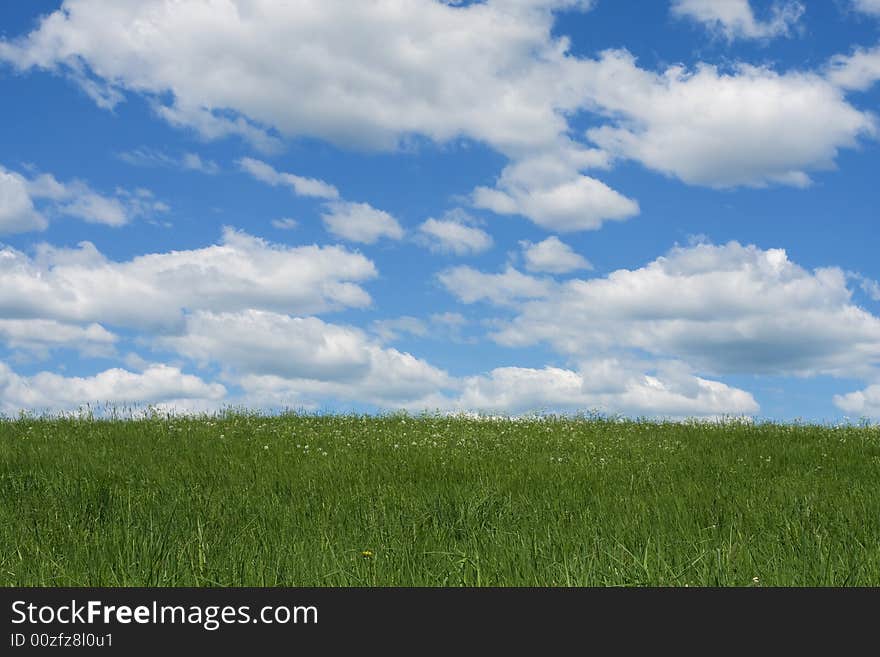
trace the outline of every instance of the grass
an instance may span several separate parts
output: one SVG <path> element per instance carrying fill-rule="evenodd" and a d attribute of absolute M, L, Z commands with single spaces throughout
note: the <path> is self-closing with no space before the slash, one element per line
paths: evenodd
<path fill-rule="evenodd" d="M 0 421 L 0 584 L 7 586 L 252 586 L 717 585 L 880 585 L 880 427 L 672 423 L 552 418 L 528 421 L 396 416 L 378 417 L 286 415 L 274 417 L 229 413 L 214 417 L 156 417 L 140 420 L 99 420 L 84 418 L 24 418 Z"/>

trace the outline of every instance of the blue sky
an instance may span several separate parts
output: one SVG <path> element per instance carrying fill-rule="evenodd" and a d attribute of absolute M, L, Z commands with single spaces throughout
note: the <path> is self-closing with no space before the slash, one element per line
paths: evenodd
<path fill-rule="evenodd" d="M 367 411 L 393 409 L 514 413 L 587 410 L 660 417 L 744 415 L 782 420 L 880 417 L 880 268 L 877 253 L 880 78 L 880 1 L 817 2 L 724 0 L 541 0 L 321 2 L 70 0 L 3 4 L 0 19 L 0 412 L 69 410 L 100 402 L 200 411 L 231 405 Z"/>

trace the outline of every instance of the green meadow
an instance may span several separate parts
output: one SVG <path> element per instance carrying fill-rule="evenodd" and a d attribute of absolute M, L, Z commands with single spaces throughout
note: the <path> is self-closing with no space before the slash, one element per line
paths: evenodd
<path fill-rule="evenodd" d="M 488 419 L 457 417 L 290 415 L 270 416 L 231 412 L 216 416 L 131 419 L 24 418 L 0 420 L 0 585 L 96 586 L 771 586 L 880 585 L 880 426 L 624 421 L 592 418 Z"/>

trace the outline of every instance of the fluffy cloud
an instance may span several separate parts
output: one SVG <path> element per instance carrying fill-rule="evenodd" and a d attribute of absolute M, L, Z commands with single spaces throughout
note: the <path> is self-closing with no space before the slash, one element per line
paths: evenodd
<path fill-rule="evenodd" d="M 571 55 L 567 38 L 554 36 L 554 9 L 589 8 L 590 2 L 503 0 L 464 3 L 427 0 L 381 0 L 356 6 L 344 0 L 304 0 L 294 3 L 127 0 L 108 4 L 91 0 L 68 0 L 29 34 L 16 40 L 0 40 L 0 58 L 22 71 L 36 68 L 62 72 L 77 81 L 102 105 L 110 106 L 132 92 L 146 96 L 162 118 L 213 139 L 236 133 L 268 149 L 282 137 L 314 136 L 347 147 L 396 148 L 418 134 L 440 144 L 461 138 L 481 141 L 511 160 L 494 186 L 480 186 L 472 192 L 475 205 L 502 214 L 520 214 L 555 232 L 596 229 L 605 221 L 622 220 L 638 214 L 636 202 L 583 171 L 609 165 L 609 156 L 630 159 L 693 184 L 721 187 L 775 183 L 807 185 L 810 172 L 832 166 L 838 150 L 855 146 L 860 137 L 876 133 L 873 117 L 850 106 L 839 88 L 819 75 L 738 65 L 726 74 L 703 64 L 690 71 L 675 66 L 660 74 L 639 68 L 628 53 L 616 51 L 591 60 Z M 782 3 L 768 22 L 757 21 L 747 2 L 681 0 L 674 11 L 714 22 L 745 37 L 769 34 L 791 24 L 799 11 L 797 2 Z M 606 116 L 607 123 L 587 133 L 599 149 L 587 148 L 573 133 L 568 118 L 584 110 Z"/>
<path fill-rule="evenodd" d="M 296 195 L 301 196 L 328 199 L 339 199 L 339 191 L 333 186 L 318 179 L 303 177 L 289 173 L 279 172 L 267 163 L 250 157 L 245 157 L 238 161 L 240 168 L 258 180 L 273 186 L 286 186 L 292 189 Z"/>
<path fill-rule="evenodd" d="M 404 231 L 395 218 L 385 211 L 379 210 L 366 203 L 361 203 L 342 201 L 335 201 L 325 204 L 325 212 L 320 216 L 327 230 L 334 235 L 350 241 L 371 244 L 384 237 L 395 240 L 403 239 Z"/>
<path fill-rule="evenodd" d="M 520 214 L 529 218 L 538 225 L 548 229 L 563 232 L 598 229 L 607 220 L 625 220 L 639 213 L 639 207 L 637 203 L 615 191 L 599 180 L 578 174 L 570 180 L 552 187 L 538 188 L 508 184 L 505 176 L 514 167 L 510 167 L 502 175 L 500 185 L 502 189 L 477 188 L 474 193 L 474 203 L 476 207 L 488 209 L 498 214 Z"/>
<path fill-rule="evenodd" d="M 513 304 L 520 301 L 530 299 L 549 298 L 553 293 L 556 285 L 551 279 L 534 277 L 522 273 L 510 266 L 500 273 L 488 274 L 466 266 L 460 266 L 445 270 L 438 274 L 438 279 L 445 288 L 462 302 L 468 304 L 485 301 L 501 305 Z"/>
<path fill-rule="evenodd" d="M 660 75 L 640 69 L 630 53 L 618 50 L 604 52 L 586 79 L 599 111 L 607 113 L 614 123 L 590 129 L 587 134 L 592 141 L 615 156 L 636 160 L 648 167 L 692 184 L 725 187 L 779 183 L 798 186 L 810 184 L 809 171 L 832 168 L 839 149 L 855 147 L 860 137 L 876 135 L 877 129 L 874 117 L 849 105 L 838 87 L 817 74 L 794 72 L 781 74 L 767 68 L 739 64 L 733 72 L 723 73 L 713 66 L 701 65 L 692 71 L 673 66 Z"/>
<path fill-rule="evenodd" d="M 880 78 L 880 45 L 871 49 L 859 48 L 849 55 L 837 55 L 830 60 L 827 73 L 828 80 L 842 89 L 860 91 L 865 91 L 875 84 Z"/>
<path fill-rule="evenodd" d="M 592 266 L 585 258 L 573 251 L 571 247 L 561 241 L 554 235 L 538 243 L 533 243 L 526 241 L 520 242 L 523 252 L 526 269 L 533 272 L 544 272 L 552 274 L 563 274 L 578 270 L 592 270 Z"/>
<path fill-rule="evenodd" d="M 692 417 L 751 414 L 758 411 L 758 404 L 749 393 L 720 383 L 694 376 L 679 364 L 664 364 L 651 374 L 645 374 L 630 364 L 615 360 L 600 360 L 584 363 L 579 371 L 548 367 L 541 369 L 510 367 L 495 369 L 487 375 L 466 378 L 463 391 L 454 405 L 460 408 L 509 413 L 519 413 L 549 410 L 596 410 L 633 415 Z"/>
<path fill-rule="evenodd" d="M 694 376 L 681 363 L 663 363 L 650 367 L 650 374 L 641 373 L 640 364 L 609 360 L 583 363 L 578 372 L 559 369 L 498 368 L 485 375 L 456 379 L 412 355 L 377 345 L 358 329 L 330 324 L 313 317 L 299 318 L 273 313 L 249 311 L 231 314 L 196 313 L 188 318 L 185 331 L 179 336 L 161 339 L 160 344 L 198 362 L 222 364 L 226 377 L 242 388 L 244 397 L 263 406 L 315 406 L 325 399 L 373 404 L 382 407 L 422 409 L 487 410 L 518 413 L 545 408 L 561 410 L 590 409 L 652 415 L 695 416 L 752 413 L 759 407 L 749 393 Z"/>
<path fill-rule="evenodd" d="M 36 210 L 28 190 L 28 183 L 21 175 L 4 169 L 0 166 L 0 234 L 6 234 L 45 230 L 49 223 L 44 216 Z"/>
<path fill-rule="evenodd" d="M 161 339 L 158 344 L 202 363 L 219 363 L 252 397 L 267 394 L 267 405 L 293 405 L 325 398 L 390 405 L 411 403 L 427 395 L 435 394 L 454 383 L 446 373 L 407 353 L 381 347 L 359 329 L 331 324 L 313 317 L 302 318 L 261 311 L 219 314 L 202 312 L 188 316 L 185 329 L 181 335 Z"/>
<path fill-rule="evenodd" d="M 0 409 L 7 413 L 14 413 L 20 410 L 53 411 L 76 409 L 87 404 L 147 404 L 161 402 L 171 406 L 177 405 L 186 406 L 193 402 L 208 401 L 219 402 L 226 394 L 225 387 L 217 383 L 207 383 L 196 376 L 185 374 L 178 368 L 162 365 L 152 365 L 142 372 L 135 372 L 114 368 L 89 377 L 68 377 L 49 372 L 43 372 L 27 377 L 16 374 L 5 364 L 0 361 Z"/>
<path fill-rule="evenodd" d="M 758 21 L 748 0 L 672 0 L 671 10 L 674 16 L 691 19 L 719 32 L 730 41 L 736 38 L 759 39 L 788 35 L 793 27 L 801 18 L 805 10 L 804 6 L 799 2 L 790 0 L 773 4 L 771 8 L 771 16 L 765 21 Z"/>
<path fill-rule="evenodd" d="M 443 253 L 453 253 L 457 255 L 477 254 L 485 251 L 492 247 L 493 241 L 490 235 L 481 229 L 469 224 L 474 222 L 466 213 L 454 211 L 446 214 L 441 220 L 430 218 L 420 225 L 419 229 L 422 240 L 431 250 Z"/>
<path fill-rule="evenodd" d="M 862 417 L 880 418 L 880 384 L 874 384 L 862 390 L 842 395 L 835 395 L 833 399 L 835 405 L 843 411 L 851 415 Z"/>
<path fill-rule="evenodd" d="M 339 247 L 286 247 L 272 245 L 258 238 L 226 228 L 220 244 L 200 249 L 143 255 L 124 262 L 109 261 L 90 242 L 81 243 L 77 249 L 58 249 L 43 244 L 32 258 L 10 247 L 0 248 L 0 276 L 5 281 L 0 291 L 0 314 L 7 318 L 40 318 L 74 322 L 93 322 L 153 329 L 179 326 L 184 310 L 210 309 L 215 311 L 262 308 L 301 313 L 312 313 L 347 307 L 362 307 L 370 304 L 370 296 L 357 284 L 377 275 L 372 261 Z"/>
<path fill-rule="evenodd" d="M 599 229 L 605 221 L 623 221 L 640 213 L 638 203 L 622 195 L 598 180 L 580 173 L 580 169 L 590 166 L 608 166 L 607 155 L 595 150 L 580 149 L 569 146 L 553 152 L 533 155 L 521 158 L 503 170 L 494 188 L 478 187 L 473 192 L 473 205 L 499 214 L 520 214 L 549 230 L 564 232 Z"/>
<path fill-rule="evenodd" d="M 566 82 L 566 43 L 551 36 L 553 20 L 550 10 L 589 3 L 500 0 L 458 6 L 426 0 L 388 0 L 354 5 L 344 0 L 305 0 L 295 3 L 129 0 L 107 4 L 86 0 L 67 0 L 62 8 L 46 17 L 35 31 L 19 41 L 0 42 L 0 56 L 20 69 L 39 68 L 81 73 L 75 79 L 110 90 L 102 96 L 111 104 L 123 90 L 150 95 L 166 120 L 192 127 L 210 137 L 233 133 L 249 135 L 268 125 L 288 136 L 315 135 L 347 146 L 391 147 L 414 132 L 442 142 L 461 135 L 506 147 L 551 142 L 566 126 L 559 110 L 571 109 L 577 95 Z M 228 117 L 228 109 L 241 115 Z"/>
<path fill-rule="evenodd" d="M 63 183 L 50 174 L 40 174 L 28 179 L 18 173 L 6 170 L 0 165 L 0 234 L 44 230 L 48 225 L 47 215 L 69 216 L 89 222 L 119 227 L 138 217 L 149 217 L 169 210 L 168 206 L 155 198 L 150 190 L 140 189 L 132 191 L 117 189 L 115 196 L 106 196 L 92 190 L 85 182 L 77 180 Z"/>
<path fill-rule="evenodd" d="M 312 0 L 291 4 L 185 1 L 171 5 L 161 0 L 117 2 L 112 9 L 87 0 L 69 0 L 28 36 L 15 42 L 0 42 L 0 57 L 22 70 L 38 68 L 81 72 L 74 79 L 109 90 L 101 98 L 122 99 L 121 90 L 148 95 L 162 117 L 176 125 L 189 126 L 210 139 L 236 133 L 265 147 L 273 141 L 264 128 L 273 128 L 286 137 L 315 136 L 348 147 L 395 148 L 415 133 L 440 143 L 464 137 L 487 143 L 517 162 L 548 151 L 569 159 L 567 115 L 585 105 L 584 87 L 579 78 L 580 62 L 567 53 L 568 41 L 552 36 L 553 9 L 589 8 L 590 3 L 523 0 L 493 0 L 477 3 L 443 3 L 430 0 L 386 0 L 353 6 L 342 0 Z M 504 214 L 516 212 L 561 231 L 597 227 L 604 221 L 636 215 L 638 206 L 596 179 L 581 175 L 570 165 L 564 179 L 541 187 L 507 172 L 494 199 L 484 190 L 477 191 L 478 204 Z M 593 164 L 604 156 L 594 152 L 585 159 Z"/>
<path fill-rule="evenodd" d="M 118 337 L 97 323 L 82 326 L 43 319 L 0 319 L 0 338 L 9 348 L 22 350 L 44 356 L 53 348 L 74 348 L 86 355 L 111 355 Z"/>
<path fill-rule="evenodd" d="M 566 281 L 535 300 L 519 303 L 519 314 L 494 334 L 496 341 L 509 346 L 521 346 L 546 341 L 561 353 L 582 357 L 623 349 L 637 350 L 661 358 L 681 359 L 706 372 L 733 373 L 868 375 L 880 362 L 880 319 L 852 303 L 845 273 L 833 267 L 809 272 L 790 261 L 782 249 L 765 250 L 732 242 L 722 246 L 705 244 L 676 249 L 640 269 L 619 270 L 601 278 Z"/>

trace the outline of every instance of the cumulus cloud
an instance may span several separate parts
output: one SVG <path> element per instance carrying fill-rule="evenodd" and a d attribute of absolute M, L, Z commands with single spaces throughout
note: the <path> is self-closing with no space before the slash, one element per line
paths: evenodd
<path fill-rule="evenodd" d="M 19 174 L 0 168 L 0 234 L 6 234 L 46 230 L 48 222 L 44 215 L 37 211 L 28 189 L 28 181 Z"/>
<path fill-rule="evenodd" d="M 854 416 L 874 418 L 880 418 L 880 384 L 873 384 L 862 390 L 842 395 L 835 395 L 833 399 L 835 405 L 843 411 Z"/>
<path fill-rule="evenodd" d="M 0 340 L 11 349 L 21 350 L 45 357 L 52 348 L 73 348 L 88 356 L 107 356 L 113 354 L 118 337 L 96 322 L 83 326 L 51 320 L 37 319 L 0 319 Z"/>
<path fill-rule="evenodd" d="M 280 172 L 267 163 L 250 157 L 245 157 L 238 161 L 239 167 L 256 179 L 273 186 L 288 186 L 297 196 L 313 197 L 325 199 L 339 199 L 339 192 L 335 187 L 323 181 L 312 178 L 304 177 L 289 173 Z"/>
<path fill-rule="evenodd" d="M 566 43 L 551 36 L 553 20 L 550 10 L 588 3 L 499 0 L 457 6 L 428 0 L 385 1 L 357 5 L 343 0 L 310 0 L 294 3 L 213 3 L 191 0 L 169 4 L 161 0 L 128 0 L 108 5 L 88 0 L 67 0 L 62 8 L 46 17 L 32 33 L 16 41 L 0 41 L 0 57 L 22 70 L 33 68 L 87 71 L 78 78 L 115 90 L 149 95 L 167 120 L 194 128 L 209 137 L 271 126 L 287 136 L 318 136 L 346 146 L 392 147 L 414 132 L 442 142 L 461 135 L 503 146 L 527 145 L 552 140 L 565 129 L 559 110 L 570 109 L 577 95 L 565 81 Z"/>
<path fill-rule="evenodd" d="M 491 248 L 493 241 L 490 235 L 481 229 L 473 225 L 474 221 L 468 214 L 460 210 L 446 213 L 442 219 L 429 218 L 419 226 L 421 241 L 433 251 L 443 253 L 452 253 L 456 255 L 464 255 L 481 253 Z"/>
<path fill-rule="evenodd" d="M 534 272 L 543 272 L 553 274 L 563 274 L 578 270 L 592 270 L 592 266 L 587 260 L 577 253 L 568 245 L 564 243 L 555 236 L 551 236 L 541 242 L 533 243 L 526 241 L 519 242 L 523 252 L 526 270 Z"/>
<path fill-rule="evenodd" d="M 552 410 L 593 410 L 631 415 L 690 417 L 753 414 L 760 408 L 749 393 L 722 383 L 694 376 L 678 363 L 662 364 L 648 375 L 631 364 L 613 359 L 585 362 L 578 371 L 550 367 L 539 369 L 512 367 L 498 368 L 487 374 L 465 379 L 462 392 L 454 404 L 459 408 L 508 413 L 521 413 Z"/>
<path fill-rule="evenodd" d="M 880 78 L 880 45 L 870 49 L 858 48 L 848 55 L 837 55 L 831 58 L 826 75 L 833 84 L 845 90 L 865 91 L 872 87 Z"/>
<path fill-rule="evenodd" d="M 407 353 L 383 347 L 356 328 L 331 324 L 314 317 L 298 317 L 251 310 L 238 313 L 219 313 L 198 312 L 188 317 L 184 331 L 180 335 L 163 338 L 157 343 L 196 361 L 221 364 L 230 376 L 251 396 L 267 395 L 267 401 L 275 405 L 295 405 L 328 398 L 385 405 L 411 403 L 427 395 L 436 394 L 455 383 L 445 372 Z"/>
<path fill-rule="evenodd" d="M 793 27 L 805 13 L 805 7 L 799 2 L 790 0 L 782 2 L 776 2 L 771 6 L 770 15 L 767 20 L 761 21 L 756 18 L 749 0 L 672 0 L 671 11 L 674 16 L 693 20 L 719 33 L 729 40 L 740 38 L 749 39 L 765 39 L 773 37 L 789 35 Z"/>
<path fill-rule="evenodd" d="M 579 61 L 568 54 L 568 40 L 552 36 L 553 9 L 589 8 L 590 3 L 507 0 L 450 4 L 426 0 L 384 1 L 353 6 L 342 0 L 311 0 L 294 4 L 211 4 L 198 0 L 187 0 L 171 7 L 160 0 L 115 3 L 112 10 L 87 0 L 69 0 L 24 38 L 0 43 L 0 57 L 23 71 L 33 68 L 89 71 L 76 79 L 149 96 L 162 117 L 176 125 L 189 126 L 210 139 L 237 133 L 263 146 L 271 146 L 270 127 L 286 137 L 309 136 L 323 138 L 346 147 L 395 148 L 416 134 L 441 143 L 464 137 L 484 142 L 516 161 L 539 153 L 569 151 L 567 115 L 585 105 L 583 86 L 578 78 Z M 542 188 L 517 180 L 512 188 L 501 188 L 509 208 L 539 222 L 597 226 L 604 220 L 634 215 L 635 205 L 600 182 L 569 169 L 566 179 Z M 593 164 L 604 157 L 597 151 L 585 158 Z M 484 207 L 499 208 L 479 192 Z M 216 40 L 202 38 L 206 34 L 223 35 Z M 571 216 L 583 212 L 585 220 Z"/>
<path fill-rule="evenodd" d="M 711 65 L 699 65 L 692 71 L 676 65 L 657 75 L 639 68 L 631 54 L 621 50 L 605 51 L 586 78 L 599 111 L 607 113 L 613 124 L 589 129 L 587 135 L 596 144 L 615 156 L 639 161 L 647 167 L 678 178 L 687 183 L 714 187 L 757 186 L 775 183 L 797 186 L 809 185 L 811 171 L 832 168 L 839 149 L 856 147 L 860 137 L 876 135 L 877 127 L 874 117 L 849 105 L 839 87 L 817 74 L 796 72 L 778 73 L 768 68 L 739 64 L 728 74 Z"/>
<path fill-rule="evenodd" d="M 299 246 L 293 247 L 278 246 L 227 227 L 219 244 L 204 248 L 143 255 L 124 262 L 110 261 L 90 243 L 84 242 L 74 249 L 61 249 L 42 244 L 33 258 L 10 247 L 0 248 L 0 276 L 5 281 L 0 291 L 0 314 L 7 318 L 39 318 L 73 322 L 94 322 L 131 327 L 172 329 L 180 324 L 184 311 L 207 309 L 218 311 L 261 308 L 300 313 L 313 313 L 348 307 L 365 307 L 371 298 L 358 283 L 375 277 L 376 269 L 369 259 L 340 247 Z"/>
<path fill-rule="evenodd" d="M 313 317 L 300 318 L 266 312 L 247 311 L 227 314 L 195 313 L 187 319 L 186 329 L 178 336 L 163 338 L 159 344 L 198 361 L 223 365 L 226 379 L 242 388 L 245 399 L 258 400 L 262 406 L 315 406 L 327 399 L 371 404 L 382 407 L 459 410 L 489 410 L 514 413 L 551 408 L 557 410 L 593 409 L 634 414 L 689 416 L 753 413 L 759 408 L 749 393 L 692 375 L 680 362 L 648 366 L 650 373 L 644 374 L 639 364 L 612 360 L 584 362 L 578 372 L 560 369 L 498 368 L 486 374 L 458 379 L 407 353 L 378 345 L 359 329 L 330 324 Z"/>
<path fill-rule="evenodd" d="M 219 402 L 226 394 L 226 388 L 218 383 L 207 383 L 198 377 L 184 373 L 178 368 L 165 365 L 151 365 L 142 372 L 133 372 L 118 368 L 110 369 L 89 377 L 70 377 L 48 372 L 41 372 L 32 376 L 21 376 L 12 370 L 4 363 L 0 362 L 0 409 L 8 414 L 23 410 L 48 411 L 72 410 L 88 404 L 147 404 L 161 402 L 173 406 L 177 404 L 182 406 L 201 401 Z"/>
<path fill-rule="evenodd" d="M 50 174 L 39 174 L 29 178 L 0 166 L 0 234 L 46 230 L 49 216 L 69 216 L 88 222 L 117 227 L 128 223 L 135 218 L 152 216 L 170 210 L 166 204 L 155 199 L 153 193 L 145 189 L 128 190 L 117 188 L 114 197 L 98 193 L 83 181 L 75 180 L 63 183 Z"/>
<path fill-rule="evenodd" d="M 0 58 L 22 71 L 39 69 L 63 72 L 79 82 L 99 103 L 109 107 L 131 93 L 146 96 L 162 118 L 213 139 L 236 133 L 267 149 L 283 138 L 317 137 L 345 147 L 394 149 L 420 135 L 439 144 L 469 138 L 489 145 L 510 160 L 494 186 L 477 186 L 472 195 L 474 204 L 501 214 L 520 214 L 555 232 L 588 230 L 638 214 L 638 203 L 584 171 L 608 166 L 612 158 L 628 158 L 692 184 L 722 187 L 776 183 L 806 186 L 811 172 L 832 167 L 837 152 L 876 132 L 873 117 L 850 106 L 840 88 L 819 75 L 735 64 L 727 74 L 703 64 L 689 71 L 677 66 L 660 73 L 638 68 L 629 53 L 614 51 L 592 60 L 571 55 L 568 38 L 554 35 L 554 10 L 591 7 L 591 3 L 509 0 L 464 3 L 427 0 L 387 0 L 353 5 L 345 0 L 305 0 L 295 3 L 212 3 L 205 0 L 129 0 L 107 4 L 90 0 L 68 0 L 30 33 L 14 40 L 0 40 Z M 749 36 L 782 32 L 795 22 L 801 6 L 793 1 L 779 3 L 767 21 L 757 20 L 746 0 L 679 0 L 675 10 L 718 24 L 734 33 Z M 607 123 L 587 133 L 597 148 L 588 148 L 570 127 L 569 118 L 585 110 L 604 116 Z M 312 188 L 307 178 L 298 183 L 301 188 Z"/>
<path fill-rule="evenodd" d="M 507 305 L 528 299 L 549 298 L 554 292 L 556 285 L 551 279 L 534 277 L 523 273 L 510 266 L 500 273 L 485 273 L 468 266 L 459 266 L 442 271 L 438 275 L 438 280 L 445 288 L 462 302 L 468 304 L 485 301 L 500 305 Z"/>
<path fill-rule="evenodd" d="M 403 238 L 404 233 L 403 229 L 395 218 L 387 212 L 377 209 L 366 203 L 360 203 L 344 201 L 335 201 L 326 204 L 321 218 L 327 230 L 332 234 L 346 240 L 368 244 L 372 244 L 384 237 L 395 240 L 399 240 Z"/>
<path fill-rule="evenodd" d="M 574 279 L 551 288 L 540 298 L 519 303 L 517 316 L 494 332 L 494 339 L 507 346 L 522 346 L 545 341 L 563 354 L 582 357 L 619 350 L 635 350 L 661 358 L 682 360 L 707 373 L 734 373 L 868 375 L 880 362 L 880 319 L 853 303 L 844 272 L 834 267 L 807 271 L 791 261 L 782 249 L 765 250 L 732 242 L 721 246 L 706 244 L 677 249 L 639 269 L 615 271 L 604 277 L 584 280 Z"/>
<path fill-rule="evenodd" d="M 564 232 L 599 229 L 605 221 L 622 221 L 639 214 L 638 202 L 624 196 L 597 179 L 580 173 L 580 169 L 590 166 L 608 166 L 607 154 L 598 151 L 565 147 L 553 152 L 536 154 L 521 158 L 504 168 L 494 188 L 482 186 L 475 189 L 472 196 L 473 205 L 504 215 L 518 214 L 549 230 Z"/>

